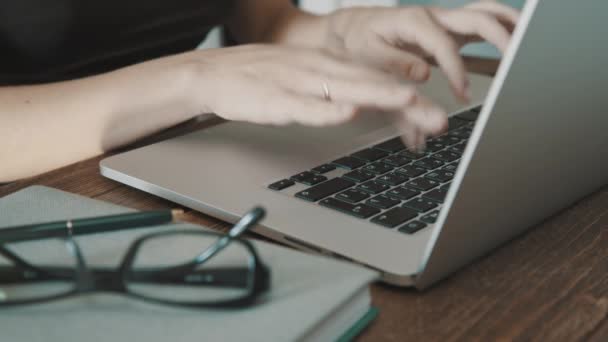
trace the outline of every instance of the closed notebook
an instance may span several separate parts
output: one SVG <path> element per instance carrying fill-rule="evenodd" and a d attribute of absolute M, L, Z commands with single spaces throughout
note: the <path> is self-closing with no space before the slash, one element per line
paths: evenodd
<path fill-rule="evenodd" d="M 361 267 L 327 258 L 305 254 L 267 243 L 255 241 L 255 245 L 264 261 L 272 270 L 271 289 L 256 305 L 243 309 L 183 309 L 150 304 L 113 294 L 94 294 L 50 303 L 11 308 L 0 308 L 0 340 L 13 342 L 62 341 L 131 341 L 288 341 L 299 340 L 320 341 L 347 340 L 363 329 L 375 316 L 377 311 L 371 306 L 368 284 L 377 277 L 376 273 Z M 17 225 L 75 218 L 107 215 L 130 211 L 130 209 L 40 186 L 33 186 L 0 199 L 0 228 Z M 190 224 L 176 224 L 168 226 L 76 237 L 89 265 L 117 265 L 133 238 L 157 230 L 198 227 Z M 50 251 L 44 241 L 26 243 L 26 249 L 43 257 Z M 166 246 L 160 253 L 167 253 L 180 246 Z"/>

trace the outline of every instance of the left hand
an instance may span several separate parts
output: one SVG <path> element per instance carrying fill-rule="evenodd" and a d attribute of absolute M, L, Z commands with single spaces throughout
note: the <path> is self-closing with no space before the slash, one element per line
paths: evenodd
<path fill-rule="evenodd" d="M 327 45 L 330 51 L 348 56 L 353 59 L 415 81 L 424 81 L 430 76 L 430 68 L 426 59 L 433 58 L 446 75 L 455 94 L 460 98 L 466 101 L 470 100 L 469 85 L 463 60 L 458 51 L 467 43 L 484 40 L 490 42 L 503 52 L 507 49 L 513 29 L 519 19 L 519 12 L 513 8 L 491 0 L 475 2 L 463 7 L 454 9 L 412 6 L 397 8 L 371 7 L 351 8 L 340 10 L 330 15 L 328 19 L 328 28 Z"/>

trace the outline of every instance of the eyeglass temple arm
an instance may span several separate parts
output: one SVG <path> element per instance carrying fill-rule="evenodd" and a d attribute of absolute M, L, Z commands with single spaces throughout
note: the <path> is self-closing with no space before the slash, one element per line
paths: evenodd
<path fill-rule="evenodd" d="M 230 230 L 227 235 L 220 238 L 213 244 L 198 255 L 192 265 L 199 265 L 210 259 L 226 247 L 230 242 L 232 240 L 236 238 L 246 231 L 258 224 L 258 222 L 265 217 L 265 210 L 260 207 L 255 207 L 243 216 Z"/>
<path fill-rule="evenodd" d="M 222 286 L 231 287 L 248 287 L 248 275 L 251 270 L 247 267 L 218 267 L 216 268 L 208 268 L 200 270 L 189 270 L 186 272 L 176 269 L 171 272 L 152 270 L 137 270 L 130 273 L 129 277 L 129 281 L 138 282 L 162 284 Z"/>
<path fill-rule="evenodd" d="M 33 283 L 52 280 L 73 280 L 75 271 L 73 268 L 42 268 L 36 267 L 35 270 L 31 269 L 23 270 L 25 269 L 16 268 L 12 266 L 0 266 L 0 285 L 11 284 Z"/>
<path fill-rule="evenodd" d="M 129 277 L 129 282 L 159 284 L 216 286 L 235 287 L 245 287 L 248 285 L 247 280 L 247 275 L 250 270 L 246 267 L 227 267 L 225 268 L 210 268 L 203 270 L 192 271 L 185 273 L 182 270 L 174 269 L 169 272 L 166 268 L 160 271 L 154 268 L 142 269 L 130 272 Z M 35 272 L 30 273 L 11 266 L 0 266 L 0 284 L 14 284 L 33 283 L 54 280 L 73 280 L 76 270 L 72 267 L 52 266 L 37 268 Z M 94 268 L 90 270 L 93 276 L 119 276 L 117 270 L 111 269 Z"/>
<path fill-rule="evenodd" d="M 9 267 L 18 272 L 23 273 L 28 271 L 32 272 L 30 275 L 33 273 L 36 274 L 44 274 L 48 276 L 47 271 L 29 263 L 2 245 L 0 245 L 0 254 L 9 260 L 13 262 L 14 266 Z"/>

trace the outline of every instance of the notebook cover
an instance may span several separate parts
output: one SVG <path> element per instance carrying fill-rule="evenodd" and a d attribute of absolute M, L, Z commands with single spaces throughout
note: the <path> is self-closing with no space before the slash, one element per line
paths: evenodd
<path fill-rule="evenodd" d="M 337 342 L 346 342 L 354 340 L 378 315 L 379 311 L 376 307 L 370 307 L 366 314 L 359 319 L 355 324 L 340 337 L 338 338 Z"/>
<path fill-rule="evenodd" d="M 286 341 L 295 340 L 331 314 L 332 310 L 345 302 L 363 286 L 378 277 L 377 273 L 361 267 L 328 258 L 306 254 L 264 242 L 253 241 L 262 258 L 272 268 L 272 290 L 260 303 L 250 308 L 237 310 L 190 310 L 154 305 L 111 294 L 98 294 L 33 306 L 0 309 L 0 329 L 3 341 L 110 341 L 115 342 L 126 341 Z M 126 208 L 41 186 L 33 186 L 0 199 L 0 227 L 64 219 L 114 214 L 131 210 Z M 127 247 L 134 238 L 155 230 L 199 227 L 188 223 L 138 230 L 82 236 L 77 238 L 89 265 L 103 264 L 114 265 L 120 261 Z M 373 317 L 369 313 L 350 330 L 358 333 Z M 45 253 L 45 241 L 28 242 L 36 253 Z M 354 336 L 347 333 L 346 338 Z"/>

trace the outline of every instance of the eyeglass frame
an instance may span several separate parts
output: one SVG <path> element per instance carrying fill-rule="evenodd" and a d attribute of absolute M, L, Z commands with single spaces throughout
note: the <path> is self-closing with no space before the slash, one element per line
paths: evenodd
<path fill-rule="evenodd" d="M 264 210 L 260 208 L 255 208 L 249 212 L 231 229 L 227 235 L 212 232 L 189 229 L 173 230 L 145 234 L 132 242 L 118 267 L 113 269 L 92 268 L 88 266 L 78 244 L 70 234 L 66 240 L 68 248 L 76 260 L 76 267 L 70 269 L 77 272 L 72 280 L 75 284 L 71 289 L 63 293 L 43 297 L 10 301 L 0 301 L 0 307 L 7 307 L 34 304 L 39 304 L 97 292 L 106 292 L 118 294 L 148 302 L 165 305 L 195 308 L 232 308 L 248 306 L 254 303 L 259 296 L 270 289 L 270 270 L 262 261 L 252 243 L 238 237 L 242 233 L 259 221 L 264 215 Z M 204 250 L 190 262 L 179 266 L 190 266 L 194 268 L 201 265 L 212 258 L 231 243 L 241 244 L 249 254 L 247 273 L 247 293 L 242 296 L 233 299 L 213 301 L 198 301 L 186 302 L 160 299 L 148 296 L 129 290 L 127 277 L 134 273 L 133 264 L 140 248 L 147 240 L 173 235 L 187 235 L 214 236 L 218 238 L 213 244 Z M 0 244 L 0 254 L 14 263 L 13 268 L 19 268 L 23 279 L 31 280 L 36 276 L 46 276 L 52 279 L 53 275 L 49 270 L 52 266 L 41 267 L 30 264 L 4 246 Z M 163 270 L 175 269 L 177 267 L 170 267 Z M 0 270 L 0 280 L 2 275 Z"/>

